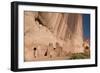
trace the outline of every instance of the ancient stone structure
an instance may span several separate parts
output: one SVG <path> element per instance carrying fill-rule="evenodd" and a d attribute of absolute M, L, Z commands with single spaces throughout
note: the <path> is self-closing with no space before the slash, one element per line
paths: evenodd
<path fill-rule="evenodd" d="M 69 53 L 79 53 L 84 51 L 83 46 L 82 48 L 83 40 L 83 33 L 82 16 L 81 14 L 69 13 L 61 13 L 45 12 L 33 12 L 25 11 L 24 14 L 25 32 L 24 30 L 25 40 L 25 61 L 30 61 L 38 59 L 40 60 L 42 59 L 46 59 L 60 57 L 67 57 L 65 56 Z"/>

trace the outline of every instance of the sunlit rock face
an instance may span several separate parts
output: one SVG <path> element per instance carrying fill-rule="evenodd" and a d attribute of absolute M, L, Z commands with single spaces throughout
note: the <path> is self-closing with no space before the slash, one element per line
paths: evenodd
<path fill-rule="evenodd" d="M 69 53 L 79 53 L 84 51 L 83 46 L 82 48 L 83 40 L 83 34 L 82 19 L 82 15 L 80 14 L 63 13 L 41 12 L 33 12 L 25 11 L 24 14 L 24 19 L 25 27 L 24 32 L 25 38 L 24 36 L 25 40 L 25 61 L 38 60 L 43 59 L 47 59 L 59 57 L 67 57 L 65 56 Z"/>

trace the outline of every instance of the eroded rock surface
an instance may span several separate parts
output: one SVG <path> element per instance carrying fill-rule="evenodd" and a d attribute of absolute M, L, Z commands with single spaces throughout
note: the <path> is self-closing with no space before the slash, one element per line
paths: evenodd
<path fill-rule="evenodd" d="M 24 31 L 25 45 L 25 61 L 42 60 L 54 59 L 58 58 L 56 59 L 61 59 L 62 56 L 62 59 L 66 59 L 67 54 L 70 53 L 79 53 L 84 51 L 83 46 L 82 48 L 83 41 L 83 37 L 82 20 L 82 15 L 80 14 L 63 13 L 41 12 L 35 12 L 25 11 L 24 14 L 24 19 L 25 27 Z"/>

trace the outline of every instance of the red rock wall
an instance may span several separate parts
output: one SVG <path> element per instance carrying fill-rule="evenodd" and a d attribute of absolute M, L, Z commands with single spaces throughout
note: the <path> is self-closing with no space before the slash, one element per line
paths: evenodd
<path fill-rule="evenodd" d="M 82 15 L 80 14 L 63 13 L 53 13 L 49 12 L 51 13 L 45 12 L 26 12 L 28 11 L 24 12 L 24 16 L 25 30 L 24 32 L 25 36 L 25 60 L 28 61 L 35 60 L 35 58 L 48 58 L 62 56 L 66 56 L 67 53 L 78 53 L 83 52 L 83 46 L 82 48 L 83 40 L 83 34 L 82 19 Z M 34 52 L 34 48 L 36 48 L 36 49 Z M 49 45 L 52 44 L 52 47 Z M 47 56 L 44 56 L 45 55 Z"/>

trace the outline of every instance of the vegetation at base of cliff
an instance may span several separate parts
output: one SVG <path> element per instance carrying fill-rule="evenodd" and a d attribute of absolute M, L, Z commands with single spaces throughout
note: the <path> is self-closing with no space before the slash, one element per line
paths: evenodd
<path fill-rule="evenodd" d="M 85 59 L 90 58 L 90 54 L 88 53 L 73 53 L 70 58 L 71 59 Z"/>

